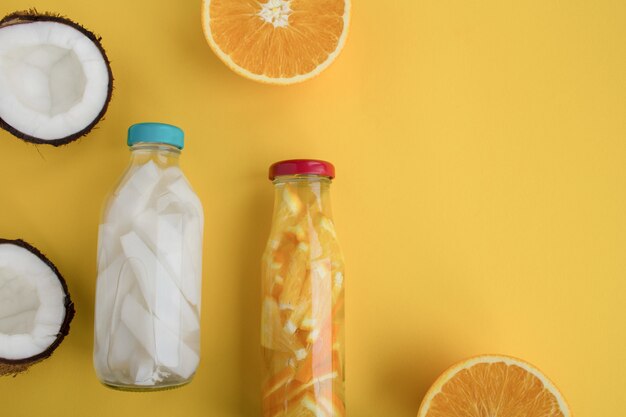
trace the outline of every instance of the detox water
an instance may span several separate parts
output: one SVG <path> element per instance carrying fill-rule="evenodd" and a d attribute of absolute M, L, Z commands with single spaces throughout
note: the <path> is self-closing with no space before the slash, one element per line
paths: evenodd
<path fill-rule="evenodd" d="M 316 160 L 290 160 L 278 162 L 270 167 L 270 178 L 274 184 L 275 201 L 272 225 L 262 264 L 261 344 L 263 355 L 263 376 L 262 399 L 263 417 L 320 416 L 345 417 L 344 292 L 345 285 L 344 261 L 333 223 L 330 196 L 331 181 L 334 177 L 334 166 L 328 162 Z"/>
<path fill-rule="evenodd" d="M 128 141 L 131 151 L 131 163 L 119 185 L 106 204 L 99 229 L 98 256 L 98 273 L 96 297 L 94 363 L 97 375 L 104 384 L 114 388 L 133 390 L 147 390 L 167 388 L 182 385 L 191 380 L 199 363 L 200 345 L 200 314 L 202 259 L 203 213 L 202 205 L 177 164 L 182 146 L 182 131 L 172 126 L 157 124 L 142 124 L 131 127 Z"/>

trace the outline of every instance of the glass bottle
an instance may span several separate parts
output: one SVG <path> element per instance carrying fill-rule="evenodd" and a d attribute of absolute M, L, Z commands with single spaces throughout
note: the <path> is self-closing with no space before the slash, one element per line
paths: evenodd
<path fill-rule="evenodd" d="M 202 205 L 179 167 L 179 156 L 184 145 L 183 131 L 174 126 L 156 123 L 143 123 L 129 127 L 128 142 L 131 152 L 131 161 L 117 188 L 107 200 L 99 229 L 95 324 L 94 366 L 101 383 L 113 388 L 128 390 L 148 390 L 169 388 L 185 384 L 191 380 L 199 363 L 200 345 L 200 314 L 202 262 L 203 214 Z"/>
<path fill-rule="evenodd" d="M 331 163 L 315 160 L 292 160 L 279 162 L 270 167 L 270 176 L 276 192 L 272 227 L 262 263 L 262 310 L 261 339 L 264 377 L 262 399 L 264 417 L 336 417 L 345 415 L 344 372 L 344 260 L 337 240 L 331 212 L 330 185 L 334 175 L 334 168 Z"/>

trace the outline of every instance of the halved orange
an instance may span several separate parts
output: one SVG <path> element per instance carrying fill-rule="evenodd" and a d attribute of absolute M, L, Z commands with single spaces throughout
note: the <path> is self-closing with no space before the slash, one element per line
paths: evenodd
<path fill-rule="evenodd" d="M 348 30 L 351 0 L 203 0 L 202 20 L 205 36 L 210 46 L 222 61 L 235 72 L 252 80 L 274 84 L 292 84 L 312 78 L 321 72 L 333 62 L 344 46 Z"/>
<path fill-rule="evenodd" d="M 472 358 L 456 364 L 441 375 L 427 393 L 420 407 L 418 417 L 450 417 L 454 416 L 473 417 L 571 417 L 570 411 L 562 395 L 553 383 L 535 367 L 524 361 L 511 357 L 490 355 Z"/>

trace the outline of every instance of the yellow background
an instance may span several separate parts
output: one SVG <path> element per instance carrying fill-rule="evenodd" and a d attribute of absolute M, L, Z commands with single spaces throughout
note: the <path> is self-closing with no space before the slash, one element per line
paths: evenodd
<path fill-rule="evenodd" d="M 347 397 L 350 416 L 414 417 L 424 393 L 440 372 L 459 359 L 482 353 L 503 353 L 521 357 L 540 367 L 561 388 L 576 416 L 618 416 L 626 414 L 626 117 L 626 3 L 620 0 L 359 1 L 353 8 L 351 32 L 344 53 L 324 74 L 304 84 L 285 88 L 257 84 L 233 74 L 213 54 L 202 36 L 199 1 L 42 1 L 2 0 L 0 13 L 33 6 L 67 15 L 102 35 L 116 79 L 114 96 L 106 119 L 85 139 L 60 149 L 26 144 L 0 131 L 0 236 L 26 239 L 48 255 L 66 277 L 78 311 L 69 336 L 49 361 L 37 365 L 26 375 L 0 379 L 0 415 L 10 417 L 58 416 L 245 417 L 259 415 L 259 261 L 271 220 L 272 188 L 265 175 L 270 162 L 296 157 L 324 158 L 336 163 L 338 176 L 332 188 L 335 218 L 348 265 L 347 312 Z M 182 126 L 188 137 L 181 164 L 204 203 L 206 216 L 204 267 L 202 362 L 193 384 L 182 389 L 154 394 L 119 393 L 100 386 L 91 363 L 95 280 L 96 235 L 101 203 L 129 161 L 124 137 L 130 123 L 161 120 Z"/>

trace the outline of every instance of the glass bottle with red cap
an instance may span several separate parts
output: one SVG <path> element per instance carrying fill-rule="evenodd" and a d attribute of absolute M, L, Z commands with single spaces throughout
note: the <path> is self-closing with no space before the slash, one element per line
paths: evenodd
<path fill-rule="evenodd" d="M 275 187 L 275 201 L 272 227 L 262 263 L 262 317 L 261 340 L 264 362 L 263 417 L 316 416 L 338 417 L 345 415 L 344 361 L 344 261 L 337 239 L 331 212 L 330 187 L 335 172 L 332 163 L 316 160 L 288 160 L 271 165 L 269 175 Z"/>

